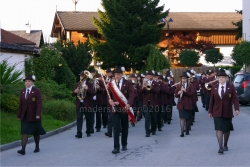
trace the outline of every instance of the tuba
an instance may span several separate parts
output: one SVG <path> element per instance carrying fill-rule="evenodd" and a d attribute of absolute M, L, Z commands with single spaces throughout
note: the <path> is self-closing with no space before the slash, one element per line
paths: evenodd
<path fill-rule="evenodd" d="M 78 90 L 77 96 L 79 100 L 83 100 L 86 96 L 87 90 L 83 88 L 85 85 L 81 85 L 89 78 L 92 79 L 92 75 L 89 71 L 85 70 L 84 73 L 85 74 L 81 80 L 79 81 L 78 86 L 79 92 Z"/>
<path fill-rule="evenodd" d="M 151 90 L 151 84 L 150 79 L 146 78 L 144 78 L 143 81 L 143 86 L 146 87 L 147 90 Z"/>

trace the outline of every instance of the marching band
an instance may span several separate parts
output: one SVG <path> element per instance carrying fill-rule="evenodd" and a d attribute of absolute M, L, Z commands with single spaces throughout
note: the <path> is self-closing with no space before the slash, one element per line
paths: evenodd
<path fill-rule="evenodd" d="M 231 74 L 222 73 L 222 69 L 209 70 L 201 74 L 201 77 L 198 81 L 195 70 L 188 70 L 182 73 L 180 77 L 180 81 L 175 83 L 173 72 L 169 70 L 163 75 L 153 70 L 149 70 L 142 74 L 132 74 L 128 76 L 124 76 L 125 67 L 117 67 L 113 70 L 107 68 L 105 77 L 100 70 L 94 70 L 90 72 L 82 71 L 80 74 L 80 81 L 76 83 L 71 96 L 76 96 L 77 128 L 76 138 L 82 138 L 83 113 L 85 114 L 86 124 L 86 133 L 88 137 L 94 132 L 94 125 L 95 123 L 96 132 L 100 132 L 101 126 L 107 129 L 106 136 L 110 137 L 114 136 L 114 148 L 112 153 L 116 154 L 120 152 L 120 135 L 121 141 L 122 151 L 127 151 L 127 145 L 129 123 L 133 126 L 142 119 L 145 118 L 145 136 L 156 135 L 157 130 L 162 131 L 164 124 L 171 124 L 173 107 L 176 106 L 179 113 L 180 123 L 180 137 L 184 137 L 184 135 L 190 135 L 191 127 L 195 121 L 195 113 L 200 111 L 197 106 L 198 98 L 197 91 L 200 90 L 202 106 L 208 111 L 209 117 L 214 118 L 215 122 L 215 129 L 225 135 L 229 134 L 232 129 L 232 114 L 225 114 L 226 119 L 221 115 L 215 115 L 219 112 L 226 113 L 223 108 L 215 108 L 218 100 L 222 100 L 216 96 L 216 92 L 218 85 L 227 83 L 226 87 L 234 90 L 233 85 L 227 80 L 223 82 L 216 77 L 227 76 Z M 239 111 L 237 97 L 234 92 L 229 92 L 229 98 L 227 98 L 228 106 L 234 104 L 237 115 Z M 223 153 L 222 142 L 218 138 L 220 149 L 218 153 Z M 223 123 L 229 124 L 226 127 L 222 126 Z M 226 144 L 224 151 L 228 150 Z M 174 101 L 177 97 L 177 102 Z"/>

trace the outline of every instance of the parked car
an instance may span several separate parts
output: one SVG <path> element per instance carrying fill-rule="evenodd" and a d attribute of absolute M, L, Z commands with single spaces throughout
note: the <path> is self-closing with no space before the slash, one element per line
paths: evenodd
<path fill-rule="evenodd" d="M 250 73 L 247 73 L 243 74 L 239 74 L 235 76 L 233 83 L 235 87 L 239 100 L 239 103 L 243 105 L 245 105 L 249 103 L 250 101 Z"/>

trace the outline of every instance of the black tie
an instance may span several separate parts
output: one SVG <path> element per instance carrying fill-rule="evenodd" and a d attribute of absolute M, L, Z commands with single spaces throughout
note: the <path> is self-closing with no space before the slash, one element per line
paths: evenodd
<path fill-rule="evenodd" d="M 224 86 L 222 86 L 221 89 L 221 98 L 225 97 L 224 96 Z"/>
<path fill-rule="evenodd" d="M 29 96 L 29 89 L 27 89 L 26 99 L 25 97 L 26 100 Z"/>
<path fill-rule="evenodd" d="M 117 85 L 120 90 L 119 82 L 120 84 L 120 81 L 119 81 L 117 81 Z"/>

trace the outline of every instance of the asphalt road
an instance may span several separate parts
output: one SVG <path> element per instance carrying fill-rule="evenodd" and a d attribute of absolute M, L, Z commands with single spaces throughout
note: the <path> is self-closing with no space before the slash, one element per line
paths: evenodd
<path fill-rule="evenodd" d="M 34 143 L 28 144 L 26 148 L 26 155 L 20 155 L 16 153 L 21 147 L 11 149 L 1 152 L 1 166 L 238 166 L 250 166 L 250 121 L 249 106 L 240 107 L 245 111 L 233 119 L 234 129 L 230 136 L 228 145 L 229 151 L 220 156 L 217 152 L 219 148 L 215 134 L 213 119 L 208 118 L 207 112 L 201 107 L 200 102 L 198 104 L 200 112 L 196 113 L 196 121 L 193 126 L 189 136 L 180 137 L 180 131 L 178 113 L 174 106 L 173 119 L 171 125 L 165 124 L 162 132 L 156 132 L 156 135 L 148 138 L 145 137 L 144 123 L 144 119 L 138 123 L 134 127 L 130 126 L 129 130 L 128 145 L 128 150 L 115 155 L 111 153 L 113 146 L 113 138 L 109 138 L 104 135 L 105 129 L 101 129 L 101 132 L 96 132 L 90 137 L 83 136 L 81 139 L 76 139 L 74 136 L 76 132 L 76 127 L 58 134 L 41 140 L 40 145 L 41 152 L 37 153 L 33 153 L 34 147 Z"/>

